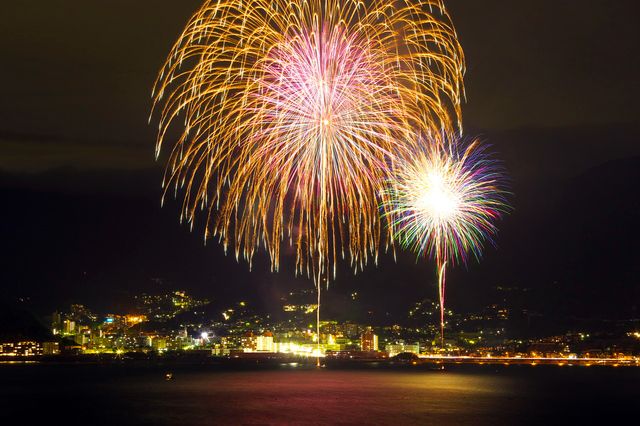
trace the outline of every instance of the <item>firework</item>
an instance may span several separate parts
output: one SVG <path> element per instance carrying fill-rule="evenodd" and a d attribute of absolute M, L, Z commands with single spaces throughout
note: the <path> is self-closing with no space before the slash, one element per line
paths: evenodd
<path fill-rule="evenodd" d="M 399 166 L 397 177 L 392 181 L 390 203 L 388 210 L 394 232 L 402 246 L 422 255 L 434 258 L 437 266 L 440 313 L 441 341 L 444 337 L 445 276 L 447 264 L 467 264 L 470 258 L 480 259 L 483 246 L 486 242 L 493 243 L 492 236 L 498 231 L 494 223 L 510 210 L 506 199 L 505 176 L 500 163 L 493 159 L 477 139 L 467 144 L 455 138 L 439 138 L 425 146 L 413 157 Z"/>
<path fill-rule="evenodd" d="M 380 183 L 388 179 L 389 167 L 396 155 L 406 149 L 416 121 L 426 122 L 430 132 L 451 131 L 459 125 L 462 91 L 463 55 L 449 18 L 439 1 L 392 2 L 372 1 L 370 6 L 358 1 L 260 1 L 231 0 L 206 2 L 192 18 L 173 49 L 155 85 L 154 98 L 160 117 L 157 154 L 165 141 L 171 126 L 180 117 L 181 134 L 173 145 L 164 186 L 184 189 L 183 218 L 193 224 L 198 210 L 205 210 L 206 236 L 217 235 L 225 246 L 234 245 L 237 258 L 242 255 L 250 262 L 259 245 L 269 252 L 273 269 L 278 270 L 281 242 L 286 240 L 297 249 L 297 269 L 319 280 L 333 269 L 338 256 L 348 256 L 353 267 L 362 267 L 370 256 L 377 254 L 381 231 L 377 211 Z"/>
<path fill-rule="evenodd" d="M 164 187 L 183 194 L 181 219 L 193 225 L 200 210 L 206 238 L 215 237 L 250 264 L 259 247 L 269 254 L 272 270 L 278 270 L 282 245 L 292 245 L 296 254 L 296 272 L 311 276 L 318 290 L 318 307 L 321 285 L 334 278 L 339 257 L 347 260 L 355 272 L 377 256 L 382 241 L 391 242 L 391 233 L 381 225 L 378 209 L 388 196 L 381 189 L 389 178 L 396 158 L 412 150 L 415 129 L 419 122 L 428 134 L 460 132 L 460 105 L 463 94 L 464 57 L 451 22 L 440 0 L 363 1 L 357 0 L 311 0 L 296 2 L 288 0 L 209 0 L 195 13 L 173 48 L 154 86 L 154 109 L 158 109 L 159 125 L 156 156 L 169 139 L 174 141 L 165 174 Z"/>

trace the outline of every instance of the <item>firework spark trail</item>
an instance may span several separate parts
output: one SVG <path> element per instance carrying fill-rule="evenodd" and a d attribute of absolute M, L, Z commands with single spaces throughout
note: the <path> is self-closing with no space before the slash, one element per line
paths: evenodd
<path fill-rule="evenodd" d="M 444 347 L 444 322 L 445 278 L 447 265 L 467 264 L 470 258 L 480 259 L 484 242 L 493 243 L 492 236 L 498 231 L 494 223 L 510 210 L 506 197 L 505 174 L 500 165 L 476 139 L 467 144 L 454 137 L 442 137 L 425 145 L 416 156 L 407 159 L 398 168 L 398 175 L 391 183 L 388 213 L 392 228 L 402 246 L 410 249 L 419 255 L 427 255 L 434 258 L 437 266 L 440 313 L 441 342 Z"/>

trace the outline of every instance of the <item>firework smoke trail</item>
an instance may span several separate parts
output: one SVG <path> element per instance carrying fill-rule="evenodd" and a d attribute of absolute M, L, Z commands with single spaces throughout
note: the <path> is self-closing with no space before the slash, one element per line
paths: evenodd
<path fill-rule="evenodd" d="M 494 223 L 510 210 L 506 197 L 505 175 L 500 163 L 495 160 L 476 139 L 467 144 L 454 137 L 442 137 L 426 145 L 412 158 L 406 160 L 398 169 L 398 174 L 391 184 L 391 203 L 388 207 L 392 227 L 401 245 L 421 255 L 427 255 L 435 259 L 437 267 L 440 314 L 441 343 L 444 348 L 444 309 L 447 265 L 467 264 L 470 258 L 480 259 L 484 242 L 493 243 L 492 236 L 498 231 Z"/>
<path fill-rule="evenodd" d="M 337 258 L 346 259 L 355 272 L 371 260 L 376 260 L 380 246 L 393 240 L 391 231 L 382 227 L 377 206 L 386 204 L 387 194 L 381 189 L 390 177 L 397 157 L 404 157 L 415 149 L 413 132 L 419 122 L 428 134 L 459 133 L 463 90 L 464 57 L 451 21 L 440 0 L 306 0 L 209 0 L 195 13 L 175 44 L 154 86 L 154 109 L 159 118 L 156 156 L 169 140 L 173 142 L 162 187 L 183 194 L 181 217 L 193 227 L 200 210 L 206 238 L 217 237 L 226 250 L 232 245 L 237 260 L 242 257 L 250 264 L 260 246 L 268 253 L 273 272 L 279 270 L 282 245 L 288 243 L 296 252 L 296 272 L 310 276 L 317 288 L 335 278 Z M 177 128 L 179 136 L 170 137 Z"/>

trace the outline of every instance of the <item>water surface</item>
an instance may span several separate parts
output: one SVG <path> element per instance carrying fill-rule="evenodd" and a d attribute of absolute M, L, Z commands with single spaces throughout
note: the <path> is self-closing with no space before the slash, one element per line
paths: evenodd
<path fill-rule="evenodd" d="M 201 367 L 135 367 L 122 365 L 1 365 L 0 370 L 0 420 L 22 419 L 21 424 L 43 424 L 60 420 L 69 425 L 198 425 L 221 424 L 432 424 L 436 425 L 605 424 L 635 415 L 640 395 L 640 369 L 630 368 L 527 366 L 477 366 L 451 367 L 444 371 L 431 371 L 424 369 L 373 369 L 341 370 L 285 366 L 276 369 L 233 371 Z M 164 380 L 167 371 L 173 372 L 173 381 Z"/>

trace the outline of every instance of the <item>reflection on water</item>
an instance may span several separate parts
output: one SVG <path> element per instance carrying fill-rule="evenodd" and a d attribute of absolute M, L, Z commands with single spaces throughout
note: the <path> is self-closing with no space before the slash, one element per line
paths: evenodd
<path fill-rule="evenodd" d="M 639 369 L 544 367 L 481 367 L 450 369 L 445 371 L 385 370 L 342 370 L 295 368 L 261 371 L 220 371 L 188 369 L 171 370 L 172 380 L 166 380 L 167 369 L 116 366 L 7 366 L 0 368 L 0 413 L 13 416 L 28 412 L 31 425 L 47 419 L 52 412 L 67 412 L 70 416 L 66 424 L 174 425 L 311 423 L 316 424 L 478 424 L 482 425 L 541 424 L 591 424 L 600 419 L 609 421 L 635 411 L 634 404 L 640 394 L 638 389 Z"/>

